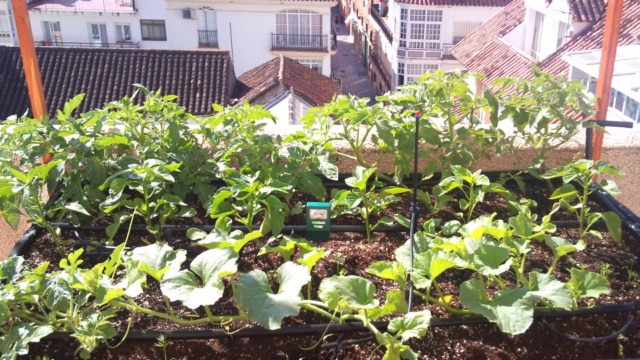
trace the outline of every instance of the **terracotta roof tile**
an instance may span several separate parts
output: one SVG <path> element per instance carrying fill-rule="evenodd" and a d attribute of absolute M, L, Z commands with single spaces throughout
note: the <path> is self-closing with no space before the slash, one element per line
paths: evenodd
<path fill-rule="evenodd" d="M 270 91 L 278 92 L 290 88 L 297 94 L 301 96 L 313 106 L 317 106 L 331 101 L 335 95 L 340 93 L 340 86 L 329 78 L 290 58 L 280 56 L 269 61 L 240 75 L 237 80 L 234 96 L 241 103 L 247 101 L 252 102 L 256 101 L 261 102 L 268 100 L 260 98 Z"/>
<path fill-rule="evenodd" d="M 530 78 L 532 74 L 530 66 L 531 61 L 517 50 L 505 44 L 499 38 L 516 26 L 524 21 L 524 5 L 523 0 L 517 0 L 452 48 L 451 52 L 469 71 L 487 74 L 486 84 L 490 84 L 499 77 L 504 76 L 523 78 Z M 563 53 L 571 51 L 600 49 L 602 45 L 605 17 L 601 16 L 598 20 L 573 37 L 566 43 L 545 59 L 536 63 L 538 67 L 553 74 L 568 76 L 569 65 L 562 58 Z M 619 45 L 628 45 L 640 38 L 640 0 L 625 0 L 621 21 L 621 31 L 619 39 Z"/>
<path fill-rule="evenodd" d="M 233 71 L 228 52 L 115 49 L 91 49 L 42 47 L 37 49 L 38 59 L 49 113 L 55 113 L 56 109 L 61 109 L 64 103 L 79 93 L 86 93 L 85 98 L 79 109 L 82 112 L 102 106 L 107 102 L 117 100 L 134 92 L 132 84 L 139 83 L 153 90 L 161 89 L 164 94 L 174 94 L 178 96 L 178 103 L 186 107 L 189 112 L 197 115 L 212 114 L 211 103 L 227 104 L 234 81 Z M 10 115 L 24 113 L 30 106 L 19 49 L 15 47 L 0 47 L 0 120 Z"/>
<path fill-rule="evenodd" d="M 600 17 L 604 15 L 606 8 L 606 1 L 602 0 L 570 0 L 568 1 L 571 11 L 573 20 L 581 22 L 590 22 L 597 21 Z"/>
<path fill-rule="evenodd" d="M 509 4 L 513 0 L 394 0 L 399 3 L 416 5 L 437 6 L 459 6 L 482 7 L 503 7 Z"/>

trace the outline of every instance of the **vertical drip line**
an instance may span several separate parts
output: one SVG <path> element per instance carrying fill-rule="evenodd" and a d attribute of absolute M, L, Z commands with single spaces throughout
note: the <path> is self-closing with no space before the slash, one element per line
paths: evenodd
<path fill-rule="evenodd" d="M 413 187 L 412 202 L 410 208 L 411 217 L 410 224 L 410 258 L 409 281 L 408 310 L 410 312 L 412 308 L 413 296 L 413 270 L 414 262 L 415 240 L 415 236 L 417 220 L 418 205 L 417 200 L 418 174 L 419 139 L 419 128 L 420 112 L 415 112 L 415 133 L 414 156 Z"/>

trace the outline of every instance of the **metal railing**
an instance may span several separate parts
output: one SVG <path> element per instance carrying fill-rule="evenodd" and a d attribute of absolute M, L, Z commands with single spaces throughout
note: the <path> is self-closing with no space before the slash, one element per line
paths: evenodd
<path fill-rule="evenodd" d="M 287 34 L 272 34 L 272 50 L 305 50 L 324 51 L 328 51 L 328 35 L 309 35 Z"/>
<path fill-rule="evenodd" d="M 382 81 L 386 87 L 386 89 L 391 89 L 391 84 L 390 86 L 391 78 L 378 55 L 374 52 L 372 52 L 370 56 L 371 63 L 372 63 L 380 75 L 380 77 Z"/>
<path fill-rule="evenodd" d="M 67 47 L 90 48 L 101 48 L 124 49 L 132 49 L 141 48 L 139 43 L 128 42 L 106 43 L 95 43 L 73 42 L 55 42 L 44 40 L 42 41 L 36 42 L 36 46 L 46 46 Z"/>
<path fill-rule="evenodd" d="M 58 11 L 81 12 L 106 12 L 129 13 L 134 13 L 136 10 L 134 0 L 90 0 L 86 1 L 70 0 L 35 0 L 28 5 L 30 11 Z"/>
<path fill-rule="evenodd" d="M 218 42 L 217 31 L 209 30 L 198 30 L 198 45 L 204 47 L 216 47 L 218 46 Z"/>
<path fill-rule="evenodd" d="M 371 9 L 371 15 L 374 20 L 378 25 L 381 28 L 382 32 L 388 41 L 391 43 L 393 42 L 393 35 L 391 31 L 387 25 L 385 21 L 380 14 L 379 9 L 379 4 L 372 4 Z"/>
<path fill-rule="evenodd" d="M 444 57 L 451 56 L 450 50 L 454 45 L 450 43 L 441 43 L 439 48 L 431 48 L 427 49 L 419 48 L 405 48 L 407 47 L 398 48 L 397 53 L 398 56 L 404 58 L 413 58 L 436 59 L 443 59 Z"/>

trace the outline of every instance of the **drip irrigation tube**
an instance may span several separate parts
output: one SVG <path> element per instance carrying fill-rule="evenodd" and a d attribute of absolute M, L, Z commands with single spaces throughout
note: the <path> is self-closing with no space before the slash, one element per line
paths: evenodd
<path fill-rule="evenodd" d="M 617 214 L 620 218 L 623 225 L 627 231 L 633 235 L 636 240 L 640 240 L 640 217 L 619 202 L 609 194 L 599 188 L 593 193 L 596 199 L 602 203 L 606 208 Z"/>
<path fill-rule="evenodd" d="M 33 224 L 32 224 L 30 228 L 24 233 L 16 243 L 8 256 L 10 257 L 14 256 L 18 256 L 23 255 L 26 250 L 33 242 L 37 236 L 40 230 L 40 228 Z"/>
<path fill-rule="evenodd" d="M 551 326 L 546 318 L 542 317 L 542 322 L 545 326 L 549 330 L 556 335 L 571 341 L 587 343 L 595 343 L 607 341 L 616 339 L 620 335 L 626 332 L 629 328 L 635 321 L 635 317 L 630 314 L 627 319 L 626 323 L 619 329 L 608 335 L 600 337 L 592 338 L 586 338 L 573 336 L 560 331 Z"/>
<path fill-rule="evenodd" d="M 361 322 L 346 322 L 348 323 L 311 324 L 285 327 L 275 330 L 270 330 L 263 328 L 245 328 L 230 332 L 224 329 L 157 330 L 130 330 L 127 336 L 127 340 L 145 340 L 154 341 L 161 335 L 171 340 L 208 339 L 228 337 L 240 338 L 251 337 L 286 336 L 307 336 L 329 334 L 338 334 L 369 331 Z M 596 315 L 634 311 L 637 307 L 635 303 L 598 305 L 593 307 L 573 311 L 559 310 L 539 310 L 534 312 L 534 317 L 538 319 L 582 316 L 587 315 Z M 444 327 L 489 324 L 488 319 L 480 316 L 464 316 L 466 317 L 431 318 L 431 327 Z M 64 332 L 57 332 L 47 336 L 43 340 L 63 340 L 71 338 L 70 333 Z M 379 331 L 386 331 L 389 321 L 371 322 Z"/>

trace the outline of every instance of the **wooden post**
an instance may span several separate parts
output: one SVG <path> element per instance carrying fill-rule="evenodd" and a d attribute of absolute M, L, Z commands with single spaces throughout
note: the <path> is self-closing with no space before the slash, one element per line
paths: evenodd
<path fill-rule="evenodd" d="M 612 80 L 617 47 L 621 24 L 621 18 L 623 7 L 623 0 L 610 0 L 608 1 L 602 47 L 602 51 L 598 79 L 596 87 L 596 111 L 595 120 L 607 120 L 607 113 L 611 90 L 611 84 Z M 597 129 L 594 133 L 593 144 L 593 160 L 597 162 L 601 157 L 604 132 Z"/>
<path fill-rule="evenodd" d="M 33 118 L 40 119 L 47 114 L 47 110 L 42 83 L 41 75 L 38 64 L 28 12 L 28 9 L 25 0 L 11 0 L 20 48 L 28 91 L 32 110 Z"/>

